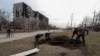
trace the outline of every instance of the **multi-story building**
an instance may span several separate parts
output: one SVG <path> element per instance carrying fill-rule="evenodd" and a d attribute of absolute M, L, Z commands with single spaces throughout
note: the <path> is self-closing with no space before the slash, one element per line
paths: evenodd
<path fill-rule="evenodd" d="M 16 28 L 20 28 L 25 30 L 28 29 L 42 29 L 42 28 L 46 29 L 48 26 L 48 18 L 45 17 L 45 16 L 38 12 L 32 10 L 30 6 L 29 6 L 23 2 L 19 3 L 15 3 L 13 7 L 13 21 L 15 24 L 14 28 L 15 27 Z"/>
<path fill-rule="evenodd" d="M 35 11 L 36 15 L 35 17 L 37 18 L 38 24 L 39 29 L 48 29 L 48 18 L 41 14 L 42 13 L 36 12 Z"/>

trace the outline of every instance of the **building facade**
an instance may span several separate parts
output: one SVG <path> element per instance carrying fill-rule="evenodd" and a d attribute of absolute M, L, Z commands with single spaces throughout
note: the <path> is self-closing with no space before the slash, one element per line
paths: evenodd
<path fill-rule="evenodd" d="M 13 6 L 13 18 L 14 28 L 18 28 L 26 30 L 32 30 L 43 29 L 47 29 L 48 25 L 48 18 L 43 15 L 40 13 L 36 11 L 32 10 L 32 8 L 23 2 L 19 2 L 21 3 L 15 3 Z"/>

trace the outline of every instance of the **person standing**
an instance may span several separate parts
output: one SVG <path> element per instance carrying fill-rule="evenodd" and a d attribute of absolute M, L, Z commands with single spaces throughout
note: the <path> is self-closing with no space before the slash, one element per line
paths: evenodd
<path fill-rule="evenodd" d="M 10 37 L 11 32 L 11 28 L 9 26 L 7 29 L 7 37 Z"/>
<path fill-rule="evenodd" d="M 46 32 L 45 34 L 45 38 L 46 40 L 50 40 L 50 35 L 51 33 L 50 32 Z"/>

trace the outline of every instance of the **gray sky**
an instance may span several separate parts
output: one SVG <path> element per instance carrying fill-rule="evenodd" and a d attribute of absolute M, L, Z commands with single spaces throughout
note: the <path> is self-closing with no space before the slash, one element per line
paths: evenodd
<path fill-rule="evenodd" d="M 0 0 L 0 9 L 10 12 L 14 11 L 13 10 L 13 4 L 16 3 L 20 2 L 24 2 L 30 6 L 33 10 L 38 11 L 42 13 L 49 18 L 49 23 L 53 25 L 57 25 L 55 26 L 63 28 L 66 27 L 68 23 L 70 24 L 71 13 L 73 13 L 74 14 L 73 19 L 74 23 L 73 21 L 73 26 L 75 23 L 76 27 L 80 22 L 81 24 L 81 22 L 85 16 L 88 16 L 93 17 L 93 12 L 95 9 L 98 13 L 100 10 L 100 1 L 98 0 Z"/>

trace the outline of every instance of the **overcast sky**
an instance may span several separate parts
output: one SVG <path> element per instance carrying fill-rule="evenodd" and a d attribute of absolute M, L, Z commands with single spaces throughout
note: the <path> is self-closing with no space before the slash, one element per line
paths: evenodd
<path fill-rule="evenodd" d="M 16 3 L 20 2 L 24 2 L 30 6 L 33 10 L 38 11 L 42 13 L 47 17 L 49 18 L 49 24 L 56 25 L 57 27 L 61 27 L 62 28 L 66 27 L 69 22 L 70 25 L 71 13 L 73 13 L 73 25 L 77 25 L 76 26 L 80 23 L 81 23 L 81 22 L 85 16 L 88 16 L 93 17 L 93 12 L 95 9 L 98 13 L 100 10 L 100 1 L 98 0 L 0 0 L 0 9 L 7 11 L 12 13 L 13 9 L 13 4 Z"/>

